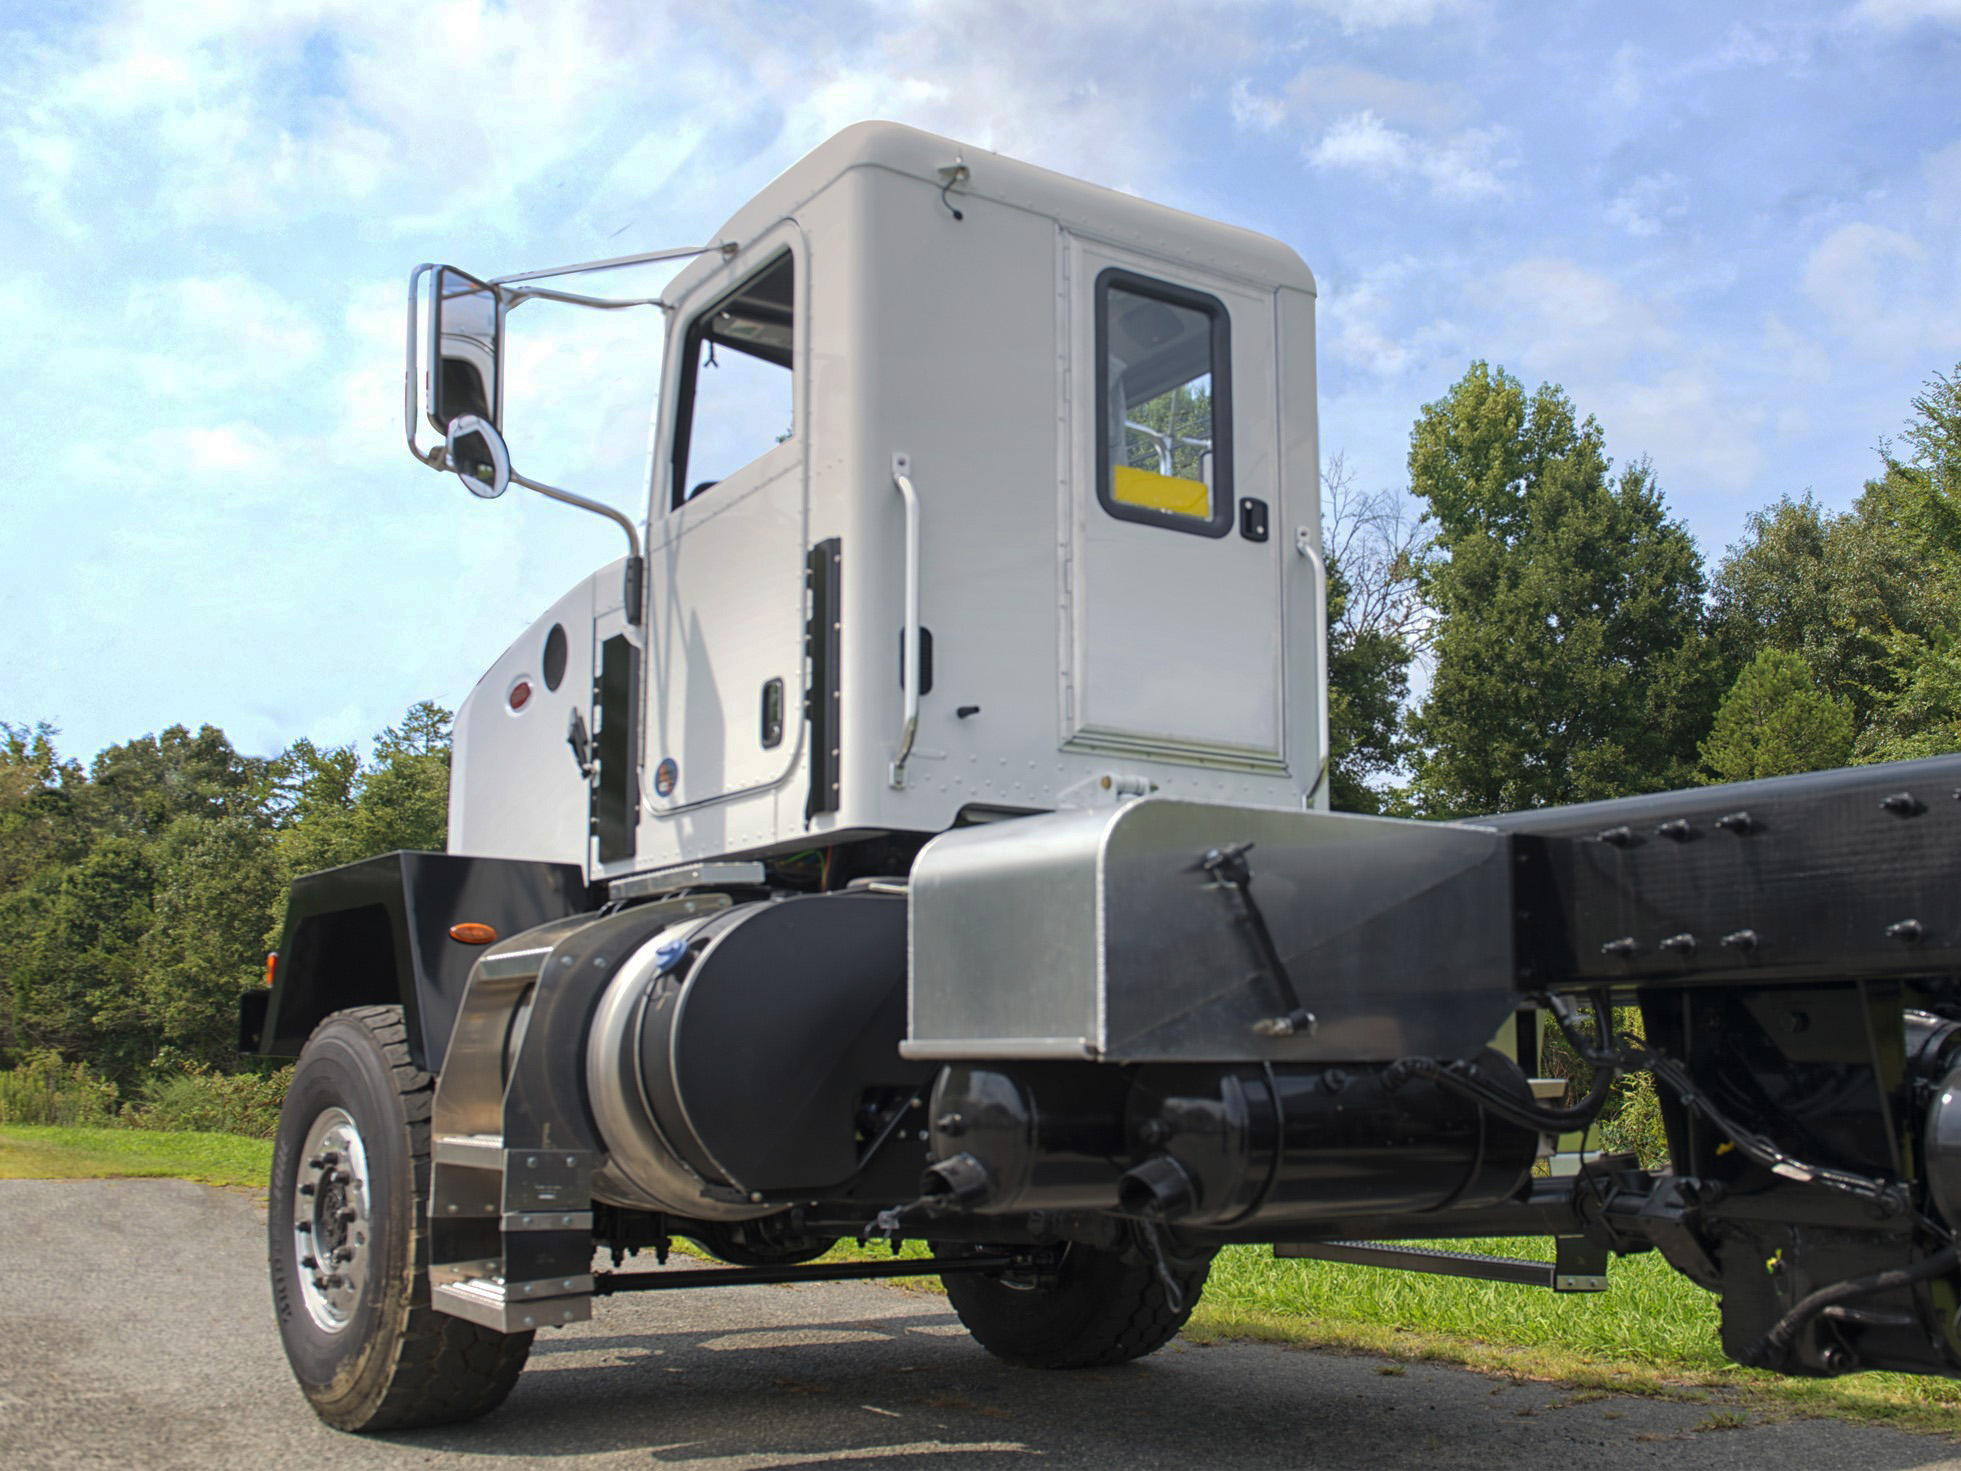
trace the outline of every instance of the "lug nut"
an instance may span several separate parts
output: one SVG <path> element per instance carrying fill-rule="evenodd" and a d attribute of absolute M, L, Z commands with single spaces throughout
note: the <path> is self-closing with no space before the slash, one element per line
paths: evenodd
<path fill-rule="evenodd" d="M 299 1234 L 306 1235 L 310 1234 L 313 1228 L 311 1222 L 305 1221 L 295 1222 L 295 1229 Z"/>
<path fill-rule="evenodd" d="M 310 1254 L 300 1258 L 300 1264 L 302 1268 L 310 1270 L 316 1268 L 319 1264 L 317 1258 Z"/>
<path fill-rule="evenodd" d="M 355 1207 L 344 1207 L 337 1214 L 337 1218 L 341 1221 L 350 1223 L 358 1219 L 359 1213 Z"/>

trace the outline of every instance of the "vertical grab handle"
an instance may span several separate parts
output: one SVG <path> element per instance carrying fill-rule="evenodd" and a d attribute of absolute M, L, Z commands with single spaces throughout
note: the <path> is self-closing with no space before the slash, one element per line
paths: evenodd
<path fill-rule="evenodd" d="M 1330 698 L 1328 670 L 1332 637 L 1328 614 L 1328 574 L 1324 558 L 1310 529 L 1303 526 L 1296 531 L 1296 551 L 1310 562 L 1315 584 L 1316 627 L 1320 637 L 1320 650 L 1317 665 L 1316 715 L 1319 745 L 1319 761 L 1313 782 L 1303 796 L 1303 806 L 1311 808 L 1325 784 L 1331 761 Z"/>
<path fill-rule="evenodd" d="M 895 790 L 905 789 L 906 767 L 915 740 L 919 718 L 921 661 L 919 501 L 910 477 L 910 455 L 894 453 L 892 461 L 892 481 L 903 500 L 905 517 L 904 558 L 903 682 L 904 710 L 897 754 L 889 766 L 889 786 Z"/>

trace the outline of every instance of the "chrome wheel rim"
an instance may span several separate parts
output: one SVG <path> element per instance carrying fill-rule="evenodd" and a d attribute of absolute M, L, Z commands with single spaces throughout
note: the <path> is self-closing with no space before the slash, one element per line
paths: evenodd
<path fill-rule="evenodd" d="M 314 1323 L 327 1333 L 339 1332 L 353 1319 L 370 1272 L 372 1228 L 370 1179 L 363 1141 L 351 1116 L 338 1106 L 322 1110 L 309 1128 L 295 1173 L 292 1241 L 293 1259 L 303 1301 Z"/>

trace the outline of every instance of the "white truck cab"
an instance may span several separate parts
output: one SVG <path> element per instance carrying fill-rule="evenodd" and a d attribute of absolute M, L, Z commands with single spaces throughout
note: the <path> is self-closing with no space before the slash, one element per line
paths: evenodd
<path fill-rule="evenodd" d="M 1283 243 L 892 123 L 849 127 L 791 168 L 738 212 L 663 293 L 667 343 L 649 466 L 643 616 L 630 618 L 622 568 L 606 568 L 552 607 L 487 673 L 457 715 L 450 851 L 581 863 L 597 879 L 722 857 L 809 849 L 870 832 L 924 833 L 1138 791 L 1293 811 L 1325 802 L 1326 704 L 1316 433 L 1313 275 Z M 482 326 L 438 334 L 436 381 L 485 374 Z M 565 741 L 575 715 L 598 743 L 589 779 Z M 522 300 L 523 284 L 495 287 L 500 314 Z"/>

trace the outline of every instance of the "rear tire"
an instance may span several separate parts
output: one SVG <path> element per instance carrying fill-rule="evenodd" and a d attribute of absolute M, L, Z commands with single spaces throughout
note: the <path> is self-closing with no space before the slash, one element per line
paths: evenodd
<path fill-rule="evenodd" d="M 532 1334 L 499 1334 L 434 1309 L 427 1279 L 426 1203 L 434 1078 L 413 1066 L 400 1006 L 370 1006 L 334 1013 L 318 1027 L 302 1052 L 282 1108 L 272 1167 L 268 1220 L 271 1281 L 280 1332 L 294 1375 L 322 1421 L 341 1430 L 374 1432 L 438 1425 L 476 1418 L 505 1400 L 528 1356 Z"/>
<path fill-rule="evenodd" d="M 1176 1308 L 1151 1256 L 1137 1249 L 1105 1250 L 1072 1243 L 1066 1247 L 1052 1285 L 1017 1285 L 1010 1278 L 959 1273 L 942 1278 L 953 1308 L 976 1341 L 993 1355 L 1026 1368 L 1067 1369 L 1119 1365 L 1152 1353 L 1176 1336 L 1197 1304 L 1211 1264 L 1211 1252 L 1194 1262 L 1188 1258 L 1170 1265 L 1181 1300 Z"/>

